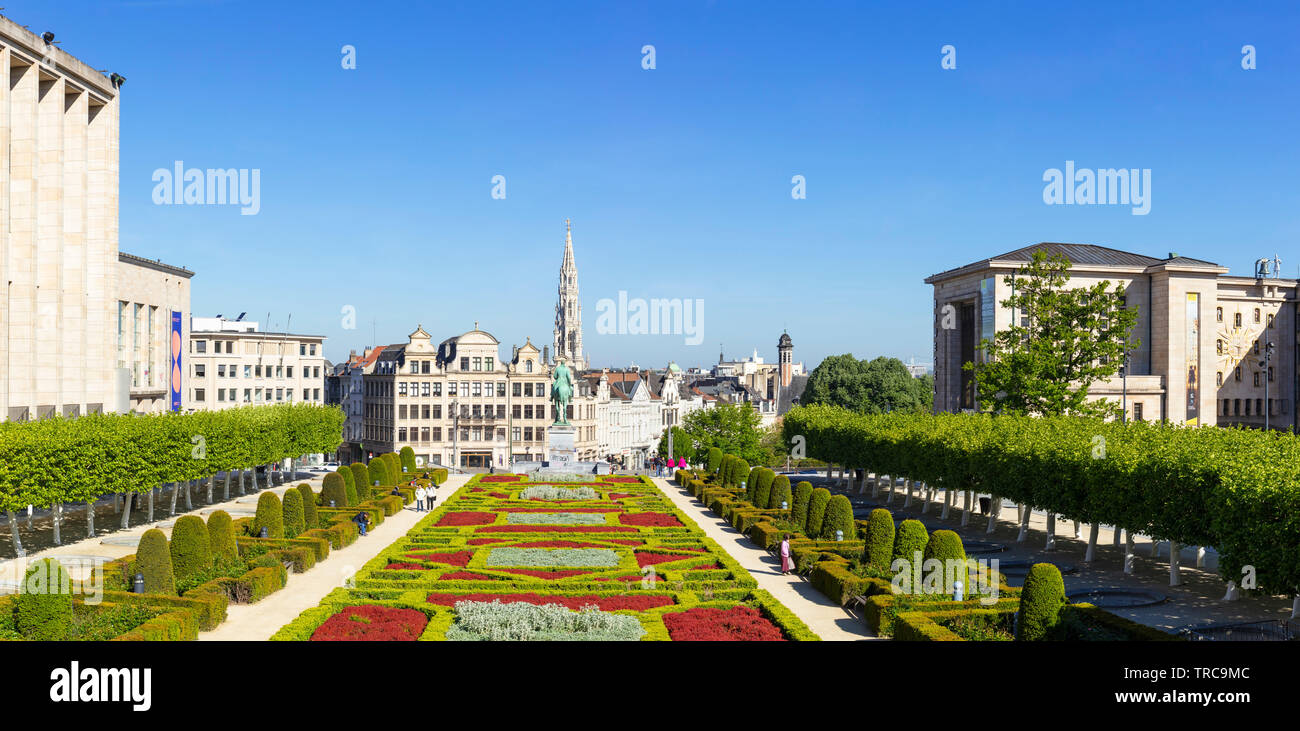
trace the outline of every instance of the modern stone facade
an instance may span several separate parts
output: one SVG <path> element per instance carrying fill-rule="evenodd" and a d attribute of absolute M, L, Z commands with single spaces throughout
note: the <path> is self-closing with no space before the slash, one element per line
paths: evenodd
<path fill-rule="evenodd" d="M 187 376 L 188 406 L 194 410 L 219 410 L 237 406 L 297 402 L 324 403 L 326 364 L 323 353 L 324 336 L 259 331 L 259 323 L 215 318 L 194 318 L 189 340 Z"/>
<path fill-rule="evenodd" d="M 186 352 L 190 334 L 190 270 L 120 252 L 116 269 L 114 327 L 110 330 L 114 340 L 115 366 L 118 379 L 129 394 L 129 409 L 134 413 L 159 413 L 171 410 L 183 411 L 191 408 L 190 391 L 186 385 Z M 173 338 L 173 321 L 178 331 L 177 337 Z M 179 352 L 172 353 L 173 344 Z"/>
<path fill-rule="evenodd" d="M 1133 336 L 1139 343 L 1130 357 L 1127 379 L 1116 377 L 1092 387 L 1090 396 L 1127 402 L 1127 418 L 1205 425 L 1240 424 L 1263 427 L 1266 409 L 1272 428 L 1290 428 L 1296 423 L 1297 280 L 1263 277 L 1227 276 L 1228 269 L 1212 262 L 1172 255 L 1162 259 L 1090 245 L 1041 243 L 931 276 L 924 281 L 934 287 L 935 412 L 975 409 L 977 383 L 961 365 L 978 357 L 979 341 L 1007 327 L 1020 315 L 1000 305 L 1012 292 L 1005 279 L 1026 263 L 1037 249 L 1063 254 L 1072 261 L 1070 287 L 1087 286 L 1103 280 L 1123 286 L 1126 306 L 1139 310 Z M 1276 345 L 1269 365 L 1261 365 L 1269 342 Z"/>
<path fill-rule="evenodd" d="M 0 282 L 5 285 L 0 314 L 0 418 L 20 419 L 121 410 L 130 407 L 130 396 L 119 387 L 114 331 L 117 301 L 118 251 L 119 81 L 108 77 L 6 18 L 0 16 L 0 67 L 6 76 L 0 87 Z"/>

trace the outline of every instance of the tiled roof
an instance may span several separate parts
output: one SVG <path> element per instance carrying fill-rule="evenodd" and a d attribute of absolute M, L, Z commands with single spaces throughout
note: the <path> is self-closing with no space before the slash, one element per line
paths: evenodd
<path fill-rule="evenodd" d="M 1029 262 L 1036 252 L 1043 251 L 1052 254 L 1064 255 L 1073 265 L 1113 267 L 1144 268 L 1159 265 L 1171 264 L 1177 266 L 1208 267 L 1220 267 L 1215 262 L 1174 255 L 1166 258 L 1158 258 L 1091 244 L 1041 242 L 1035 244 L 944 271 L 927 278 L 927 283 L 965 269 L 988 267 L 993 262 Z"/>

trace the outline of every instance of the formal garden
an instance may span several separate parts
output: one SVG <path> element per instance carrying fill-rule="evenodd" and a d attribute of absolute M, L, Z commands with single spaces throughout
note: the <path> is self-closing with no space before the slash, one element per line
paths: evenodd
<path fill-rule="evenodd" d="M 758 587 L 757 582 L 685 515 L 647 478 L 626 476 L 578 476 L 535 478 L 524 475 L 476 475 L 404 536 L 363 566 L 348 585 L 337 589 L 275 634 L 274 640 L 674 640 L 818 640 L 795 615 Z"/>
<path fill-rule="evenodd" d="M 879 636 L 912 641 L 1168 641 L 1176 637 L 1083 603 L 1069 603 L 1059 569 L 1051 563 L 1035 564 L 1029 571 L 1023 587 L 1010 587 L 1000 573 L 967 553 L 960 536 L 952 530 L 930 530 L 919 520 L 909 519 L 897 524 L 889 509 L 875 509 L 864 519 L 856 519 L 849 498 L 801 480 L 792 486 L 789 478 L 765 467 L 751 467 L 743 459 L 711 449 L 699 470 L 677 470 L 674 480 L 712 511 L 760 546 L 773 551 L 788 537 L 795 568 L 817 589 L 838 604 L 858 607 L 869 628 Z M 787 429 L 808 426 L 797 412 Z"/>

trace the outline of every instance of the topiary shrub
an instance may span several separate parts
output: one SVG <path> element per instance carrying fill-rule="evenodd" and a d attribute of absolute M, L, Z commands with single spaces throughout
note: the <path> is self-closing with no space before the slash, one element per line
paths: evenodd
<path fill-rule="evenodd" d="M 371 460 L 368 466 L 368 473 L 367 486 L 374 487 L 376 482 L 380 488 L 391 485 L 390 479 L 385 461 L 380 457 Z"/>
<path fill-rule="evenodd" d="M 303 502 L 303 516 L 305 529 L 308 530 L 314 529 L 319 527 L 319 519 L 316 502 L 316 496 L 307 483 L 302 483 L 296 489 L 300 492 Z"/>
<path fill-rule="evenodd" d="M 759 476 L 764 468 L 760 467 L 753 467 L 750 471 L 746 481 L 746 499 L 757 507 L 763 507 L 757 503 L 756 498 L 759 481 Z"/>
<path fill-rule="evenodd" d="M 369 476 L 369 471 L 366 465 L 359 462 L 349 465 L 348 469 L 353 473 L 354 481 L 354 488 L 357 489 L 359 495 L 369 495 L 367 490 L 371 484 Z M 344 503 L 338 503 L 341 507 Z"/>
<path fill-rule="evenodd" d="M 825 488 L 818 487 L 812 491 L 809 502 L 807 520 L 804 531 L 811 539 L 821 536 L 827 506 L 832 494 Z"/>
<path fill-rule="evenodd" d="M 826 507 L 821 534 L 824 539 L 835 540 L 839 537 L 843 540 L 856 540 L 857 537 L 851 503 L 845 495 L 834 495 L 829 500 Z"/>
<path fill-rule="evenodd" d="M 950 530 L 937 530 L 932 533 L 926 546 L 923 556 L 924 560 L 936 559 L 942 562 L 944 567 L 944 578 L 943 585 L 945 593 L 952 594 L 954 581 L 962 581 L 964 596 L 969 596 L 971 588 L 967 579 L 965 568 L 966 557 L 960 535 Z M 961 568 L 954 572 L 948 571 L 949 561 L 960 561 Z"/>
<path fill-rule="evenodd" d="M 345 484 L 345 498 L 347 506 L 355 506 L 361 503 L 360 492 L 355 486 L 349 486 Z"/>
<path fill-rule="evenodd" d="M 186 515 L 177 520 L 172 530 L 170 545 L 170 551 L 174 577 L 177 582 L 183 584 L 191 577 L 208 571 L 213 565 L 213 559 L 210 536 L 207 527 L 202 518 L 194 515 Z"/>
<path fill-rule="evenodd" d="M 349 505 L 345 484 L 341 476 L 332 473 L 324 475 L 322 493 L 322 506 L 342 508 Z"/>
<path fill-rule="evenodd" d="M 793 501 L 791 505 L 791 521 L 802 531 L 806 531 L 809 504 L 813 487 L 809 481 L 801 481 L 795 485 L 793 493 Z"/>
<path fill-rule="evenodd" d="M 215 510 L 209 517 L 207 523 L 207 529 L 209 537 L 210 550 L 215 562 L 226 560 L 234 560 L 238 559 L 238 553 L 233 522 L 229 514 L 223 510 Z"/>
<path fill-rule="evenodd" d="M 782 509 L 783 502 L 788 510 L 792 503 L 792 493 L 789 478 L 785 475 L 775 475 L 772 481 L 769 502 L 767 507 L 771 509 Z"/>
<path fill-rule="evenodd" d="M 767 508 L 769 504 L 771 495 L 771 489 L 775 476 L 775 472 L 769 469 L 760 467 L 756 477 L 757 485 L 754 496 L 753 504 L 759 508 Z"/>
<path fill-rule="evenodd" d="M 284 538 L 297 538 L 306 528 L 302 494 L 295 488 L 291 488 L 284 493 L 282 505 Z"/>
<path fill-rule="evenodd" d="M 1044 640 L 1058 624 L 1061 610 L 1067 603 L 1062 576 L 1055 565 L 1048 563 L 1038 563 L 1033 565 L 1028 573 L 1020 597 L 1015 640 L 1020 641 L 1037 641 Z"/>
<path fill-rule="evenodd" d="M 280 500 L 273 492 L 263 492 L 259 498 L 254 519 L 251 527 L 253 536 L 260 536 L 263 528 L 267 529 L 267 538 L 284 538 L 284 531 L 283 508 Z"/>
<path fill-rule="evenodd" d="M 401 466 L 405 468 L 405 473 L 413 475 L 416 473 L 417 469 L 415 454 L 412 448 L 408 446 L 401 447 L 399 457 Z"/>
<path fill-rule="evenodd" d="M 877 508 L 871 512 L 867 522 L 864 551 L 862 559 L 863 563 L 883 572 L 890 570 L 895 543 L 895 525 L 891 512 L 883 508 Z M 922 525 L 922 534 L 924 530 Z"/>
<path fill-rule="evenodd" d="M 389 483 L 381 483 L 381 486 L 390 487 L 404 481 L 402 479 L 401 461 L 397 454 L 392 452 L 381 455 L 385 465 L 390 481 Z"/>
<path fill-rule="evenodd" d="M 350 486 L 354 489 L 360 492 L 360 488 L 365 486 L 363 485 L 357 485 L 355 476 L 352 469 L 347 466 L 340 466 L 336 471 L 341 475 L 344 481 L 345 485 Z"/>
<path fill-rule="evenodd" d="M 432 471 L 432 478 L 435 486 L 439 486 L 445 483 L 448 478 L 448 470 L 445 468 L 438 468 Z"/>
<path fill-rule="evenodd" d="M 167 539 L 161 530 L 155 528 L 145 532 L 138 545 L 136 557 L 136 571 L 143 574 L 145 593 L 176 595 L 177 593 L 172 561 Z M 262 493 L 267 496 L 272 493 Z"/>
<path fill-rule="evenodd" d="M 750 470 L 750 466 L 747 461 L 741 458 L 737 457 L 733 463 L 732 472 L 732 484 L 736 486 L 747 479 Z"/>
<path fill-rule="evenodd" d="M 923 559 L 929 539 L 929 534 L 923 523 L 914 519 L 907 519 L 900 524 L 894 539 L 891 561 L 901 558 L 906 560 L 910 563 L 916 561 L 916 553 L 920 553 Z"/>
<path fill-rule="evenodd" d="M 56 641 L 65 639 L 72 628 L 74 606 L 70 577 L 62 565 L 55 558 L 38 559 L 27 569 L 16 601 L 15 628 L 25 639 L 39 641 Z"/>
<path fill-rule="evenodd" d="M 716 447 L 711 447 L 707 450 L 706 467 L 707 471 L 712 474 L 716 474 L 719 470 L 722 462 L 723 455 L 720 449 Z"/>

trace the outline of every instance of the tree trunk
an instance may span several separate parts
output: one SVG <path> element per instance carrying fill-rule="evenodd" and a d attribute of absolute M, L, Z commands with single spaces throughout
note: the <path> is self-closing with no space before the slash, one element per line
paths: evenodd
<path fill-rule="evenodd" d="M 1074 520 L 1074 528 L 1073 537 L 1078 540 L 1081 536 L 1081 525 L 1079 520 Z"/>
<path fill-rule="evenodd" d="M 124 530 L 128 528 L 131 509 L 132 508 L 133 496 L 131 493 L 124 493 L 122 516 L 120 527 Z"/>
<path fill-rule="evenodd" d="M 905 508 L 910 507 L 912 500 L 912 490 L 913 484 L 911 478 L 904 478 L 904 494 L 905 494 L 903 506 Z"/>
<path fill-rule="evenodd" d="M 183 483 L 177 482 L 172 484 L 172 490 L 170 502 L 170 508 L 169 516 L 174 517 L 176 512 L 176 508 L 181 486 Z"/>
<path fill-rule="evenodd" d="M 1046 537 L 1044 551 L 1051 551 L 1055 549 L 1055 534 L 1056 514 L 1050 510 L 1047 517 Z"/>
<path fill-rule="evenodd" d="M 1128 530 L 1125 535 L 1125 552 L 1123 573 L 1127 575 L 1132 575 L 1134 570 L 1135 548 L 1132 530 Z"/>
<path fill-rule="evenodd" d="M 872 488 L 871 492 L 871 496 L 874 500 L 879 494 L 881 474 L 877 473 L 873 473 L 871 481 Z"/>
<path fill-rule="evenodd" d="M 1121 547 L 1121 538 L 1122 529 L 1118 526 L 1113 526 L 1113 547 Z"/>
<path fill-rule="evenodd" d="M 890 473 L 886 485 L 887 493 L 884 505 L 890 505 L 893 503 L 895 492 L 894 483 L 895 485 L 896 476 Z"/>
<path fill-rule="evenodd" d="M 147 512 L 147 523 L 152 524 L 154 520 L 155 494 L 158 488 L 151 488 L 148 495 Z"/>
<path fill-rule="evenodd" d="M 184 494 L 185 498 L 186 511 L 189 512 L 193 510 L 192 497 L 192 491 L 197 480 L 186 481 Z"/>
<path fill-rule="evenodd" d="M 943 505 L 940 517 L 941 519 L 945 520 L 949 517 L 952 500 L 952 491 L 949 486 L 945 485 L 944 490 L 944 496 Z"/>
<path fill-rule="evenodd" d="M 95 537 L 95 500 L 89 500 L 86 505 L 86 509 L 88 528 L 88 537 Z"/>
<path fill-rule="evenodd" d="M 1032 508 L 1027 504 L 1021 504 L 1021 514 L 1020 527 L 1016 543 L 1024 543 L 1027 539 L 1029 524 L 1032 513 Z"/>
<path fill-rule="evenodd" d="M 1001 505 L 1001 498 L 995 495 L 990 495 L 990 509 L 988 522 L 985 533 L 990 534 L 994 533 L 1000 513 Z"/>
<path fill-rule="evenodd" d="M 1181 545 L 1176 541 L 1170 540 L 1169 544 L 1170 554 L 1169 568 L 1170 580 L 1170 586 L 1178 586 L 1182 584 L 1180 573 L 1181 555 Z"/>
<path fill-rule="evenodd" d="M 923 515 L 927 513 L 934 498 L 935 488 L 928 482 L 923 485 L 922 502 L 920 513 Z"/>
<path fill-rule="evenodd" d="M 963 511 L 962 517 L 960 525 L 965 528 L 969 523 L 972 505 L 972 491 L 968 490 L 964 492 Z"/>
<path fill-rule="evenodd" d="M 1195 568 L 1204 568 L 1206 551 L 1204 545 L 1196 546 L 1196 559 Z"/>
<path fill-rule="evenodd" d="M 62 504 L 56 501 L 52 507 L 51 515 L 53 524 L 53 541 L 54 545 L 61 545 Z"/>
<path fill-rule="evenodd" d="M 1096 550 L 1100 527 L 1096 522 L 1090 525 L 1089 537 L 1084 559 L 1085 564 L 1091 562 L 1095 559 Z"/>
<path fill-rule="evenodd" d="M 12 510 L 6 510 L 9 525 L 17 557 L 21 558 L 27 556 L 24 550 L 19 536 L 17 516 Z"/>
<path fill-rule="evenodd" d="M 226 470 L 224 476 L 223 499 L 223 503 L 230 500 L 231 470 Z"/>
<path fill-rule="evenodd" d="M 239 471 L 239 480 L 238 484 L 239 492 L 239 496 L 243 496 L 246 494 L 245 483 L 245 472 L 242 468 Z"/>
<path fill-rule="evenodd" d="M 208 478 L 207 493 L 207 502 L 210 506 L 214 501 L 214 497 L 216 478 L 216 474 L 215 472 Z"/>

